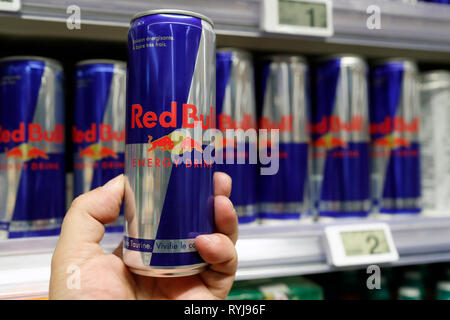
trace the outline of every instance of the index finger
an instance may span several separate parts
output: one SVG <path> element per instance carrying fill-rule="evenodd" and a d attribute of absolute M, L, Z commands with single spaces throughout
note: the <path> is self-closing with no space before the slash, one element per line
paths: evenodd
<path fill-rule="evenodd" d="M 124 176 L 121 175 L 111 180 L 103 186 L 95 189 L 84 194 L 75 199 L 66 215 L 63 222 L 59 242 L 63 243 L 70 246 L 79 246 L 86 243 L 99 243 L 103 237 L 104 233 L 104 225 L 113 221 L 118 217 L 124 193 Z"/>

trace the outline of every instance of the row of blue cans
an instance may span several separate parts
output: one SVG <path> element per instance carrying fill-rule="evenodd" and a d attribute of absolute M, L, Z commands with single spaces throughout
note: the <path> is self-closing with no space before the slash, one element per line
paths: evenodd
<path fill-rule="evenodd" d="M 419 126 L 417 86 L 417 68 L 413 62 L 405 59 L 393 59 L 381 62 L 369 70 L 364 60 L 351 54 L 321 59 L 310 69 L 304 58 L 290 55 L 272 55 L 253 63 L 252 55 L 242 50 L 220 49 L 216 56 L 217 91 L 216 100 L 217 127 L 224 131 L 228 129 L 267 129 L 269 134 L 264 138 L 260 135 L 258 140 L 237 140 L 246 149 L 255 148 L 262 153 L 279 155 L 276 174 L 261 174 L 265 164 L 248 162 L 248 153 L 238 154 L 238 148 L 232 148 L 235 158 L 243 157 L 246 163 L 217 165 L 216 170 L 227 172 L 233 179 L 232 199 L 241 223 L 305 221 L 312 217 L 364 217 L 374 211 L 390 214 L 417 213 L 421 210 L 420 187 Z M 66 181 L 64 127 L 64 77 L 62 67 L 57 61 L 36 57 L 11 57 L 0 60 L 0 230 L 2 238 L 57 234 L 65 211 L 65 189 Z M 74 148 L 74 186 L 75 196 L 101 185 L 124 170 L 124 117 L 126 70 L 125 63 L 111 60 L 87 60 L 79 63 L 76 68 L 75 110 L 72 137 Z M 272 129 L 279 129 L 277 150 L 273 150 L 270 135 Z M 120 231 L 124 219 L 120 218 L 109 230 Z"/>
<path fill-rule="evenodd" d="M 420 163 L 419 151 L 419 100 L 417 84 L 417 68 L 414 62 L 404 59 L 391 59 L 379 62 L 369 69 L 364 59 L 355 55 L 338 55 L 317 60 L 310 69 L 304 58 L 293 55 L 273 55 L 253 62 L 249 53 L 234 49 L 222 49 L 217 51 L 217 109 L 219 129 L 258 129 L 258 153 L 263 154 L 276 154 L 278 159 L 276 174 L 261 174 L 265 164 L 225 164 L 219 169 L 228 173 L 233 179 L 233 188 L 231 196 L 241 223 L 259 222 L 264 223 L 310 221 L 318 217 L 324 220 L 345 217 L 365 217 L 374 212 L 392 216 L 400 214 L 418 214 L 421 210 Z M 278 130 L 276 151 L 270 135 L 274 128 Z M 250 141 L 243 141 L 249 151 L 251 147 Z M 267 135 L 260 129 L 267 129 Z M 248 157 L 251 152 L 243 154 Z"/>
<path fill-rule="evenodd" d="M 66 161 L 65 113 L 66 113 L 64 88 L 65 80 L 62 65 L 56 60 L 33 56 L 17 56 L 0 59 L 0 238 L 12 238 L 55 235 L 59 233 L 61 224 L 66 211 L 67 185 L 73 185 L 67 178 Z M 124 125 L 126 66 L 124 62 L 109 60 L 88 60 L 77 63 L 75 77 L 74 122 L 71 127 L 72 141 L 74 148 L 74 194 L 67 195 L 69 199 L 102 185 L 107 181 L 124 171 Z M 116 231 L 124 230 L 122 217 L 112 225 L 107 226 L 107 230 Z"/>

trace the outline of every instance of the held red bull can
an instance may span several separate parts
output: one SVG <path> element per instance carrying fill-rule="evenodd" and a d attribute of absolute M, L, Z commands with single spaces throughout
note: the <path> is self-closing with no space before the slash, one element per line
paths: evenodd
<path fill-rule="evenodd" d="M 312 191 L 316 213 L 320 219 L 352 217 L 367 217 L 371 208 L 369 186 L 369 117 L 367 83 L 367 67 L 365 62 L 362 58 L 352 55 L 339 55 L 322 59 L 317 63 L 314 73 L 312 137 L 314 150 L 313 161 Z"/>
<path fill-rule="evenodd" d="M 427 72 L 422 74 L 420 84 L 421 93 L 420 132 L 420 143 L 421 147 L 420 152 L 423 211 L 427 214 L 440 215 L 450 215 L 450 141 L 447 136 L 450 131 L 450 71 L 437 70 Z"/>
<path fill-rule="evenodd" d="M 76 79 L 74 124 L 72 128 L 72 139 L 74 146 L 74 197 L 103 185 L 112 178 L 124 172 L 125 127 L 126 79 L 126 64 L 122 61 L 93 59 L 79 62 L 76 67 Z M 106 227 L 106 231 L 123 231 L 123 209 L 116 221 Z"/>
<path fill-rule="evenodd" d="M 275 151 L 274 144 L 278 144 L 279 167 L 278 172 L 272 175 L 258 175 L 258 215 L 261 223 L 280 223 L 299 222 L 300 217 L 307 218 L 309 209 L 308 196 L 308 177 L 311 164 L 309 160 L 310 156 L 310 144 L 309 121 L 310 121 L 308 67 L 305 60 L 301 56 L 281 55 L 275 55 L 263 59 L 258 66 L 258 88 L 259 130 L 264 129 L 268 134 L 266 138 L 260 132 L 259 139 L 259 149 L 266 149 L 267 155 Z M 273 130 L 279 130 L 279 141 L 272 141 L 270 133 Z"/>
<path fill-rule="evenodd" d="M 379 63 L 371 69 L 370 98 L 371 102 L 370 111 L 370 131 L 372 139 L 371 172 L 374 210 L 379 213 L 392 215 L 397 214 L 419 213 L 421 209 L 421 195 L 419 139 L 419 120 L 420 116 L 419 97 L 419 90 L 417 78 L 417 68 L 415 63 L 406 59 L 391 59 Z"/>
<path fill-rule="evenodd" d="M 205 16 L 192 12 L 177 10 L 155 10 L 137 14 L 133 19 L 128 36 L 128 64 L 126 122 L 125 169 L 127 183 L 125 197 L 125 218 L 124 261 L 133 272 L 144 275 L 169 277 L 197 274 L 207 267 L 195 247 L 196 235 L 212 233 L 214 228 L 213 187 L 213 163 L 211 159 L 206 159 L 202 137 L 197 137 L 198 130 L 208 130 L 216 127 L 215 98 L 215 35 L 212 22 Z"/>
<path fill-rule="evenodd" d="M 239 223 L 256 223 L 256 194 L 257 160 L 253 164 L 250 158 L 251 147 L 256 154 L 257 145 L 254 74 L 252 58 L 249 52 L 231 48 L 219 49 L 216 55 L 216 86 L 217 91 L 216 98 L 217 124 L 223 135 L 223 160 L 224 164 L 218 164 L 215 170 L 225 172 L 233 179 L 233 186 L 230 198 L 238 215 Z M 235 130 L 227 137 L 226 130 Z M 243 130 L 242 134 L 238 134 L 238 130 Z"/>
<path fill-rule="evenodd" d="M 58 234 L 65 211 L 65 165 L 64 120 L 63 70 L 60 63 L 51 59 L 27 56 L 19 56 L 0 59 L 0 237 L 5 238 L 8 233 L 10 238 L 52 235 Z"/>

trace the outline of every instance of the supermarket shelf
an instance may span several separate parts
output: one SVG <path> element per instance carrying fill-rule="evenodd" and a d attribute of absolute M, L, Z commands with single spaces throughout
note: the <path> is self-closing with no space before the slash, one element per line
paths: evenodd
<path fill-rule="evenodd" d="M 238 280 L 330 272 L 339 270 L 327 264 L 324 240 L 324 229 L 328 224 L 303 224 L 284 226 L 247 226 L 241 227 L 237 249 L 239 257 L 239 265 L 237 275 Z M 22 298 L 43 297 L 47 296 L 50 271 L 51 256 L 57 241 L 57 237 L 44 237 L 46 238 L 19 239 L 0 241 L 0 298 Z M 394 240 L 400 256 L 399 261 L 389 265 L 396 266 L 450 261 L 450 217 L 407 217 L 400 219 L 387 221 L 391 227 Z M 102 241 L 102 245 L 105 251 L 111 252 L 121 240 L 121 234 L 107 234 Z M 362 223 L 357 220 L 336 221 L 335 224 Z M 376 223 L 380 220 L 366 220 L 364 223 Z"/>
<path fill-rule="evenodd" d="M 74 4 L 72 0 L 22 0 L 22 11 L 18 13 L 0 13 L 0 35 L 16 37 L 21 35 L 34 38 L 39 37 L 71 39 L 87 39 L 125 42 L 130 18 L 138 11 L 160 8 L 172 8 L 185 9 L 204 13 L 215 21 L 218 38 L 218 45 L 231 45 L 258 50 L 293 51 L 307 53 L 321 53 L 347 51 L 358 52 L 369 56 L 406 55 L 430 61 L 450 62 L 450 10 L 450 6 L 422 3 L 411 4 L 398 1 L 374 0 L 333 0 L 333 14 L 335 35 L 327 39 L 263 33 L 260 29 L 260 21 L 262 0 L 216 0 L 213 5 L 207 0 L 186 1 L 182 0 L 156 0 L 151 2 L 144 0 L 125 1 L 117 0 L 104 0 L 98 1 L 80 0 L 76 3 L 81 9 L 81 30 L 69 30 L 66 26 L 66 19 L 70 14 L 66 13 L 67 6 Z M 381 30 L 371 30 L 366 27 L 367 16 L 366 10 L 369 5 L 378 5 L 381 10 Z"/>
<path fill-rule="evenodd" d="M 239 262 L 239 269 L 236 277 L 241 280 L 250 279 L 303 274 L 313 274 L 341 270 L 328 264 L 326 257 L 324 232 L 324 228 L 330 224 L 314 224 L 299 226 L 262 226 L 258 228 L 243 228 L 238 244 Z M 400 258 L 397 262 L 388 265 L 392 266 L 408 265 L 450 261 L 450 217 L 441 218 L 437 217 L 405 217 L 397 219 L 385 221 L 390 225 L 392 233 Z M 357 220 L 343 220 L 333 224 L 343 224 L 362 223 Z M 363 223 L 376 223 L 381 221 L 375 219 Z M 265 239 L 260 239 L 263 234 Z"/>

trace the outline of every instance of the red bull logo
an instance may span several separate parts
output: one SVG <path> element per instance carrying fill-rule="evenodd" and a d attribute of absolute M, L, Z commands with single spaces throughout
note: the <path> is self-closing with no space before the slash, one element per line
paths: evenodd
<path fill-rule="evenodd" d="M 317 139 L 313 143 L 315 147 L 320 147 L 328 149 L 338 148 L 339 147 L 346 148 L 347 146 L 347 142 L 340 138 L 336 137 L 331 134 L 327 134 L 322 136 Z"/>
<path fill-rule="evenodd" d="M 332 150 L 331 156 L 336 158 L 345 157 L 359 157 L 359 151 L 357 150 L 350 149 L 347 141 L 339 136 L 344 132 L 363 132 L 364 128 L 364 120 L 362 115 L 355 115 L 348 121 L 343 121 L 339 116 L 334 115 L 330 116 L 323 116 L 320 122 L 315 124 L 311 124 L 308 129 L 314 134 L 322 135 L 313 141 L 313 146 L 319 149 L 314 151 L 313 157 L 318 158 L 327 157 L 329 150 Z"/>
<path fill-rule="evenodd" d="M 82 158 L 88 158 L 94 160 L 99 160 L 110 157 L 116 159 L 118 158 L 116 151 L 112 149 L 102 145 L 101 143 L 96 143 L 88 146 L 83 149 L 79 149 L 79 157 Z"/>
<path fill-rule="evenodd" d="M 139 104 L 133 104 L 131 108 L 131 128 L 153 128 L 158 124 L 165 128 L 177 128 L 177 102 L 171 102 L 171 111 L 165 111 L 158 115 L 152 111 L 143 112 L 143 107 Z M 182 128 L 194 128 L 201 125 L 202 129 L 211 129 L 216 127 L 215 120 L 216 117 L 215 112 L 215 108 L 211 106 L 209 115 L 198 115 L 198 110 L 195 105 L 187 104 L 182 104 Z"/>
<path fill-rule="evenodd" d="M 148 140 L 149 147 L 146 151 L 150 152 L 158 148 L 163 151 L 169 151 L 172 153 L 179 154 L 185 152 L 190 152 L 194 150 L 203 153 L 202 144 L 188 136 L 184 137 L 182 136 L 176 141 L 172 140 L 171 135 L 167 135 L 152 142 L 153 137 L 149 135 Z"/>
<path fill-rule="evenodd" d="M 172 151 L 175 145 L 174 143 L 169 136 L 165 136 L 152 142 L 152 136 L 149 136 L 148 144 L 149 144 L 148 152 L 149 152 L 158 148 L 162 150 L 163 151 Z"/>
<path fill-rule="evenodd" d="M 125 141 L 125 130 L 117 131 L 112 130 L 111 125 L 107 124 L 101 124 L 97 125 L 96 123 L 92 123 L 89 129 L 84 131 L 79 129 L 75 126 L 72 127 L 72 138 L 74 143 L 81 143 L 85 142 L 90 143 L 94 143 L 98 141 L 101 142 L 107 142 L 114 141 L 121 142 Z"/>
<path fill-rule="evenodd" d="M 413 147 L 410 140 L 403 137 L 396 137 L 392 134 L 390 134 L 374 140 L 373 143 L 374 149 L 372 149 L 372 157 L 379 157 L 383 158 L 388 157 L 392 154 L 398 157 L 418 157 L 419 155 L 418 150 Z"/>
<path fill-rule="evenodd" d="M 396 116 L 392 118 L 388 116 L 382 123 L 372 123 L 370 126 L 370 134 L 381 134 L 385 135 L 394 132 L 399 132 L 418 133 L 419 127 L 419 117 L 414 117 L 411 122 L 407 122 L 401 117 Z"/>
<path fill-rule="evenodd" d="M 255 120 L 253 116 L 250 114 L 245 114 L 245 112 L 241 121 L 234 120 L 231 116 L 232 115 L 224 114 L 220 114 L 218 118 L 219 126 L 220 131 L 224 131 L 228 129 L 241 129 L 245 130 L 255 128 L 256 126 Z"/>
<path fill-rule="evenodd" d="M 396 138 L 391 135 L 387 135 L 373 141 L 374 146 L 380 146 L 389 148 L 394 149 L 392 148 L 405 147 L 410 147 L 411 144 L 409 140 L 402 137 L 396 137 Z"/>
<path fill-rule="evenodd" d="M 351 120 L 347 122 L 342 120 L 339 116 L 334 115 L 329 117 L 323 116 L 320 122 L 316 124 L 312 124 L 311 127 L 312 133 L 318 134 L 335 133 L 344 131 L 349 132 L 363 132 L 363 117 L 360 115 L 356 115 L 352 116 Z"/>
<path fill-rule="evenodd" d="M 265 129 L 269 130 L 273 129 L 277 129 L 281 132 L 291 132 L 293 128 L 293 115 L 283 115 L 280 120 L 281 121 L 273 121 L 270 119 L 266 117 L 261 117 L 259 121 L 259 128 L 261 129 Z"/>
<path fill-rule="evenodd" d="M 390 156 L 391 152 L 395 150 L 395 155 L 402 157 L 414 157 L 418 156 L 418 151 L 411 148 L 411 140 L 406 137 L 397 135 L 402 133 L 417 134 L 419 129 L 419 118 L 415 117 L 409 122 L 404 119 L 405 118 L 395 116 L 397 117 L 385 117 L 384 121 L 380 123 L 372 123 L 370 126 L 370 132 L 372 135 L 377 134 L 381 134 L 382 136 L 373 140 L 373 145 L 375 148 L 372 152 L 372 157 L 386 157 Z"/>
<path fill-rule="evenodd" d="M 24 143 L 20 145 L 11 149 L 5 148 L 6 159 L 7 158 L 14 158 L 19 159 L 24 161 L 28 161 L 34 159 L 43 159 L 48 160 L 49 158 L 46 151 L 30 145 L 31 144 Z"/>
<path fill-rule="evenodd" d="M 29 123 L 28 125 L 23 122 L 21 122 L 18 129 L 12 130 L 3 129 L 0 125 L 0 143 L 7 143 L 12 142 L 16 143 L 25 142 L 38 142 L 43 141 L 57 143 L 64 143 L 64 125 L 56 124 L 53 130 L 44 130 L 40 124 L 33 123 Z"/>

